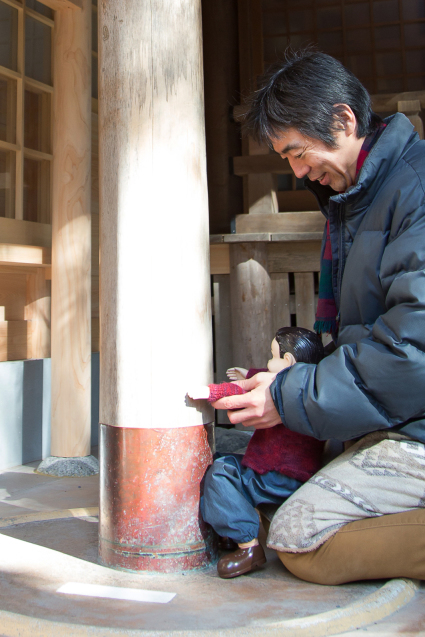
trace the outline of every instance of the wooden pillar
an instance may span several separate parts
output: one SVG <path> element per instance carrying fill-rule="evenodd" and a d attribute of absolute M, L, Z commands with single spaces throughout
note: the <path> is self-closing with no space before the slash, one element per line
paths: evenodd
<path fill-rule="evenodd" d="M 232 333 L 234 366 L 262 368 L 266 366 L 272 338 L 272 323 L 273 311 L 271 291 L 272 286 L 267 263 L 267 244 L 256 242 L 232 244 L 230 248 L 230 284 L 232 319 Z"/>
<path fill-rule="evenodd" d="M 214 411 L 206 404 L 192 403 L 185 395 L 190 386 L 212 382 L 211 298 L 209 271 L 209 246 L 206 173 L 201 18 L 201 0 L 181 0 L 174 2 L 127 0 L 107 0 L 99 5 L 99 66 L 100 212 L 100 414 L 101 430 L 100 557 L 106 565 L 127 569 L 172 571 L 203 566 L 211 557 L 207 530 L 199 518 L 200 481 L 212 458 L 208 438 Z"/>
<path fill-rule="evenodd" d="M 90 170 L 91 154 L 91 0 L 82 0 L 82 9 L 62 9 L 55 12 L 54 45 L 53 163 L 52 216 L 52 410 L 51 456 L 68 457 L 79 457 L 90 455 L 91 403 L 91 315 L 90 308 L 91 274 Z"/>

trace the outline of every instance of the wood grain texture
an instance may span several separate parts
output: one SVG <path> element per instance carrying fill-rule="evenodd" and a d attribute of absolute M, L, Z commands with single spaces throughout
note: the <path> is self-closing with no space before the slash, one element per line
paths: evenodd
<path fill-rule="evenodd" d="M 47 6 L 56 11 L 67 10 L 65 9 L 77 10 L 81 10 L 84 6 L 85 0 L 38 0 L 43 4 Z"/>
<path fill-rule="evenodd" d="M 51 453 L 61 458 L 90 455 L 91 407 L 91 317 L 90 308 L 91 286 L 91 222 L 90 215 L 91 179 L 91 1 L 83 0 L 83 10 L 57 10 L 55 14 L 54 43 L 53 147 L 54 163 L 53 173 L 52 266 L 52 420 Z"/>
<path fill-rule="evenodd" d="M 280 327 L 291 326 L 291 311 L 289 279 L 288 273 L 271 273 L 272 297 L 273 306 L 272 319 L 272 331 L 273 335 Z"/>
<path fill-rule="evenodd" d="M 42 265 L 49 266 L 51 262 L 51 249 L 35 246 L 20 245 L 0 244 L 0 263 L 4 264 L 9 263 Z"/>
<path fill-rule="evenodd" d="M 214 382 L 219 383 L 227 380 L 226 371 L 229 367 L 234 366 L 239 364 L 233 359 L 232 334 L 231 305 L 230 284 L 230 277 L 226 275 L 214 275 L 213 280 L 214 321 L 215 353 L 215 375 Z M 218 424 L 230 424 L 226 411 L 218 410 L 216 416 Z"/>
<path fill-rule="evenodd" d="M 232 320 L 232 330 L 233 352 L 235 364 L 246 368 L 253 367 L 263 367 L 268 355 L 272 338 L 272 287 L 268 269 L 267 248 L 266 244 L 256 243 L 246 243 L 242 244 L 231 244 L 230 249 L 230 262 L 231 266 L 230 281 Z"/>
<path fill-rule="evenodd" d="M 101 227 L 100 232 L 100 281 L 101 353 L 100 422 L 114 426 L 144 428 L 200 425 L 214 419 L 210 406 L 184 402 L 190 385 L 207 384 L 212 380 L 211 297 L 209 269 L 208 212 L 203 87 L 201 0 L 181 0 L 171 3 L 134 0 L 110 0 L 99 5 L 99 134 Z M 179 369 L 164 392 L 164 361 Z M 159 223 L 161 228 L 160 242 L 154 241 Z M 158 260 L 158 246 L 165 257 Z"/>
<path fill-rule="evenodd" d="M 304 272 L 301 273 L 297 272 L 294 274 L 295 282 L 295 294 L 296 314 L 297 326 L 312 330 L 315 322 L 315 307 L 314 284 L 314 276 L 312 272 L 308 273 Z"/>
<path fill-rule="evenodd" d="M 2 218 L 0 216 L 0 231 L 1 243 L 7 244 L 24 245 L 46 247 L 51 247 L 51 237 L 52 229 L 50 224 L 45 224 L 27 221 Z"/>
<path fill-rule="evenodd" d="M 230 260 L 229 245 L 225 244 L 210 245 L 210 271 L 212 275 L 230 274 Z"/>
<path fill-rule="evenodd" d="M 28 337 L 28 322 L 23 320 L 15 320 L 13 321 L 0 321 L 0 361 L 22 360 L 31 357 L 30 344 Z"/>
<path fill-rule="evenodd" d="M 27 289 L 25 313 L 25 319 L 29 322 L 28 339 L 30 344 L 31 358 L 48 358 L 51 354 L 51 336 L 50 332 L 51 312 L 50 282 L 45 277 L 45 271 L 39 267 L 33 274 L 27 275 Z"/>
<path fill-rule="evenodd" d="M 271 243 L 267 246 L 268 256 L 268 267 L 270 272 L 309 272 L 320 271 L 320 256 L 321 242 L 317 241 L 304 242 L 300 241 L 298 242 L 288 242 L 283 244 L 275 243 Z"/>
<path fill-rule="evenodd" d="M 262 233 L 267 232 L 271 233 L 310 232 L 323 232 L 325 221 L 321 212 L 291 212 L 279 214 L 260 215 L 236 215 L 236 233 Z"/>

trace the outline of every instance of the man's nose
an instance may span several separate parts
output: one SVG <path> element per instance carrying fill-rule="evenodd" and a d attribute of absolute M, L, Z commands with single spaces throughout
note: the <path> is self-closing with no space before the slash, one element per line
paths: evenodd
<path fill-rule="evenodd" d="M 310 167 L 303 161 L 296 158 L 288 158 L 291 167 L 297 178 L 300 179 L 307 176 L 310 171 Z"/>

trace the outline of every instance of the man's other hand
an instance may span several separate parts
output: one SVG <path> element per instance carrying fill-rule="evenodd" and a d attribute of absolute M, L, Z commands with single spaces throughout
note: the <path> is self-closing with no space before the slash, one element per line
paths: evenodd
<path fill-rule="evenodd" d="M 274 405 L 269 388 L 276 376 L 277 375 L 269 372 L 261 372 L 247 380 L 237 381 L 237 384 L 248 392 L 247 394 L 225 397 L 211 404 L 217 409 L 224 409 L 228 410 L 228 418 L 232 424 L 236 424 L 241 423 L 245 426 L 253 426 L 257 429 L 271 428 L 282 421 Z"/>

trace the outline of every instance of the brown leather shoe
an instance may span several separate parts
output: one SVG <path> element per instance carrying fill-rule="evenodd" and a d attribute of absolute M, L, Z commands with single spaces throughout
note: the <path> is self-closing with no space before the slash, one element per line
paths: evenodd
<path fill-rule="evenodd" d="M 218 548 L 222 550 L 233 551 L 234 551 L 238 548 L 238 544 L 233 540 L 230 538 L 226 536 L 220 536 L 219 539 L 218 544 Z"/>
<path fill-rule="evenodd" d="M 259 544 L 255 546 L 243 549 L 239 548 L 239 549 L 223 557 L 218 561 L 217 568 L 218 573 L 221 578 L 233 578 L 248 572 L 266 562 L 265 554 L 262 546 Z"/>

